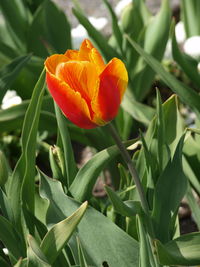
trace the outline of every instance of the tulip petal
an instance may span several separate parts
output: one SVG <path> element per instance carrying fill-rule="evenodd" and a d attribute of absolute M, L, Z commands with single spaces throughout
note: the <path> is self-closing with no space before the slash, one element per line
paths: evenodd
<path fill-rule="evenodd" d="M 45 64 L 46 70 L 53 74 L 55 74 L 57 66 L 58 66 L 58 64 L 69 61 L 69 59 L 66 55 L 60 54 L 56 54 L 54 55 L 53 55 L 47 58 L 44 64 Z"/>
<path fill-rule="evenodd" d="M 84 61 L 89 61 L 95 64 L 97 68 L 98 73 L 100 74 L 106 66 L 101 55 L 96 48 L 95 49 L 90 41 L 91 40 L 85 39 L 81 45 L 79 53 L 79 60 Z"/>
<path fill-rule="evenodd" d="M 79 51 L 75 50 L 67 50 L 65 54 L 65 56 L 66 56 L 71 60 L 79 60 Z"/>
<path fill-rule="evenodd" d="M 90 61 L 90 57 L 89 56 L 92 49 L 94 48 L 91 42 L 89 41 L 91 40 L 86 39 L 82 42 L 79 52 L 79 60 L 84 61 Z"/>
<path fill-rule="evenodd" d="M 93 48 L 90 53 L 90 61 L 96 65 L 98 73 L 99 74 L 103 71 L 106 66 L 106 64 L 104 62 L 102 57 L 96 48 Z"/>
<path fill-rule="evenodd" d="M 128 81 L 128 77 L 126 69 L 122 61 L 116 58 L 114 58 L 108 63 L 103 71 L 100 75 L 100 82 L 98 92 L 95 98 L 93 99 L 92 104 L 92 108 L 97 116 L 97 118 L 99 117 L 103 119 L 104 121 L 108 122 L 114 118 L 117 114 L 123 95 L 127 86 Z M 97 119 L 92 120 L 95 122 L 96 120 Z"/>
<path fill-rule="evenodd" d="M 70 62 L 63 63 L 59 65 L 58 66 L 56 70 L 56 76 L 67 84 L 75 91 L 80 93 L 81 97 L 85 99 L 91 111 L 91 117 L 93 113 L 91 109 L 91 101 L 96 93 L 97 88 L 99 79 L 98 76 L 95 65 L 89 62 L 85 61 L 68 61 Z"/>
<path fill-rule="evenodd" d="M 47 71 L 46 80 L 49 89 L 51 94 L 55 101 L 68 119 L 72 122 L 78 126 L 82 128 L 89 129 L 97 127 L 97 125 L 91 121 L 90 111 L 86 102 L 81 96 L 80 93 L 75 91 L 71 88 L 64 82 L 63 82 Z"/>

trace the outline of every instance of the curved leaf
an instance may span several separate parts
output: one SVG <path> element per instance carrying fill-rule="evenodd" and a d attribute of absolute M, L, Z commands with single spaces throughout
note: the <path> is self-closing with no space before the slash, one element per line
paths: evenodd
<path fill-rule="evenodd" d="M 172 90 L 177 94 L 184 103 L 188 104 L 191 108 L 192 109 L 199 113 L 200 113 L 200 95 L 196 92 L 179 81 L 172 75 L 166 71 L 163 67 L 157 60 L 147 53 L 135 42 L 127 35 L 126 36 L 126 37 L 129 41 L 133 47 L 144 59 L 151 67 L 161 78 L 170 88 Z"/>
<path fill-rule="evenodd" d="M 175 239 L 164 245 L 159 241 L 158 240 L 154 243 L 156 244 L 157 255 L 161 264 L 164 265 L 176 265 L 191 266 L 195 265 L 195 266 L 200 264 L 200 233 L 193 233 L 189 234 L 186 234 L 176 239 Z"/>
<path fill-rule="evenodd" d="M 79 238 L 84 251 L 87 252 L 85 256 L 89 266 L 101 266 L 105 260 L 109 266 L 115 266 L 138 267 L 138 243 L 132 238 L 102 214 L 91 207 L 88 207 L 85 214 L 77 228 L 76 234 Z M 62 187 L 60 182 L 51 179 L 43 175 L 42 174 L 41 179 L 40 193 L 41 197 L 48 199 L 50 203 L 49 209 L 49 213 L 47 217 L 47 223 L 52 225 L 64 219 L 72 214 L 80 205 L 78 202 L 64 194 Z M 73 238 L 71 238 L 69 244 L 76 254 L 77 248 L 77 241 L 73 242 Z"/>
<path fill-rule="evenodd" d="M 48 261 L 52 264 L 55 260 L 64 246 L 67 242 L 73 233 L 77 226 L 81 220 L 87 208 L 88 203 L 86 202 L 85 202 L 70 216 L 64 220 L 54 225 L 48 232 L 45 236 L 41 243 L 41 249 L 48 259 Z"/>
<path fill-rule="evenodd" d="M 101 151 L 92 157 L 78 172 L 74 180 L 69 189 L 69 190 L 76 200 L 81 201 L 85 200 L 90 198 L 92 194 L 92 190 L 97 178 L 100 173 L 109 162 L 115 157 L 120 154 L 119 148 L 115 145 Z M 135 140 L 130 140 L 125 143 L 126 146 L 133 144 Z"/>

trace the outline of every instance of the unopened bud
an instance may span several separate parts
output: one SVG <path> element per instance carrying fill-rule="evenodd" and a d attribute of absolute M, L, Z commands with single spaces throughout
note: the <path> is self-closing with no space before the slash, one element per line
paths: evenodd
<path fill-rule="evenodd" d="M 51 146 L 49 151 L 50 165 L 52 170 L 53 176 L 53 178 L 59 179 L 59 180 L 63 178 L 64 168 L 64 160 L 63 153 L 59 147 L 55 146 Z"/>

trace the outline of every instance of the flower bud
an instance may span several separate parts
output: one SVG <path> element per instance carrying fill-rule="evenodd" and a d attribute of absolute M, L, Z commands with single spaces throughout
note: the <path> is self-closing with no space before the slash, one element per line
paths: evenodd
<path fill-rule="evenodd" d="M 49 152 L 50 164 L 53 175 L 53 178 L 61 180 L 63 179 L 64 167 L 64 163 L 63 154 L 60 148 L 56 146 L 51 146 Z"/>

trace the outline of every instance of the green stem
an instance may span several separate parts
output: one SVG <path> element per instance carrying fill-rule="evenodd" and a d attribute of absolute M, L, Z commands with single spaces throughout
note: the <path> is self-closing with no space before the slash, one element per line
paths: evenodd
<path fill-rule="evenodd" d="M 116 143 L 127 165 L 131 175 L 133 179 L 139 195 L 141 202 L 142 207 L 146 215 L 149 216 L 149 209 L 148 205 L 143 188 L 140 180 L 136 170 L 134 166 L 130 156 L 128 152 L 124 146 L 116 130 L 112 124 L 111 123 L 107 125 L 107 126 L 112 135 L 112 136 Z"/>
<path fill-rule="evenodd" d="M 154 263 L 156 267 L 160 266 L 157 260 L 157 258 L 154 254 L 154 247 L 153 240 L 155 237 L 153 226 L 151 221 L 149 208 L 141 182 L 137 172 L 134 166 L 131 158 L 127 150 L 123 144 L 114 126 L 111 123 L 107 125 L 107 126 L 120 151 L 122 156 L 125 161 L 127 165 L 131 175 L 133 179 L 139 195 L 142 207 L 148 219 L 148 222 L 147 222 L 150 233 L 150 237 L 149 235 L 150 241 L 151 252 L 150 255 L 152 252 L 152 260 L 155 260 Z"/>

